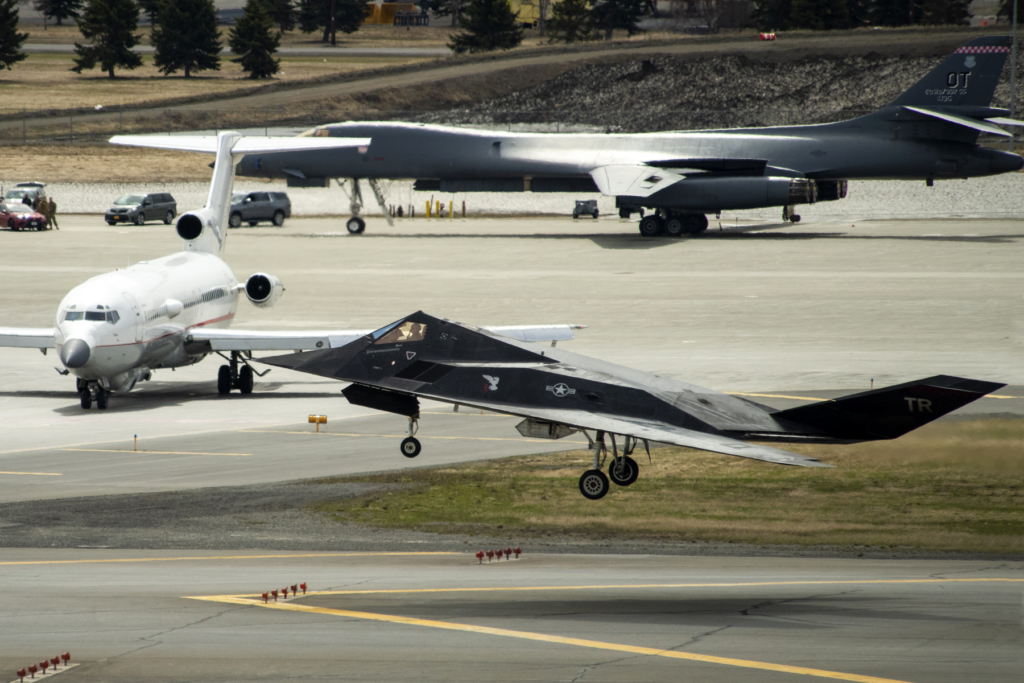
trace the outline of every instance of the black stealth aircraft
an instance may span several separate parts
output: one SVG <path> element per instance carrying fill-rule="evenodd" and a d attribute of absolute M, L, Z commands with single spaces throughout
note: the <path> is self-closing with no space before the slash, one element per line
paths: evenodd
<path fill-rule="evenodd" d="M 585 498 L 598 499 L 609 493 L 609 480 L 626 487 L 638 479 L 638 463 L 630 456 L 638 443 L 661 442 L 786 465 L 829 467 L 815 459 L 760 444 L 746 443 L 743 439 L 790 442 L 847 443 L 896 438 L 1006 385 L 943 375 L 784 410 L 776 410 L 742 398 L 553 348 L 536 347 L 471 326 L 417 312 L 339 348 L 297 353 L 264 359 L 260 362 L 352 383 L 341 391 L 350 403 L 409 417 L 409 435 L 401 444 L 402 454 L 414 458 L 422 449 L 415 435 L 420 414 L 418 397 L 523 417 L 516 429 L 526 437 L 558 439 L 580 431 L 593 447 L 593 466 L 580 477 L 579 487 Z M 608 455 L 606 436 L 612 445 L 607 477 L 601 469 Z M 622 436 L 621 450 L 615 436 Z"/>

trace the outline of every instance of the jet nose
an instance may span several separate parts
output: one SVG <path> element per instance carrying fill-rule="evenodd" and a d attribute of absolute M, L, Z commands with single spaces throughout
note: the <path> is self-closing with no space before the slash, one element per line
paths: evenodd
<path fill-rule="evenodd" d="M 83 367 L 89 360 L 91 353 L 91 349 L 88 343 L 81 339 L 70 339 L 65 342 L 60 352 L 60 358 L 65 367 L 71 369 L 77 369 Z"/>

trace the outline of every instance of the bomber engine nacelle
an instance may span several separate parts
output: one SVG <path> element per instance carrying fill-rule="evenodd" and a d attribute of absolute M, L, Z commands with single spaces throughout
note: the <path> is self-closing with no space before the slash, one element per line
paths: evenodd
<path fill-rule="evenodd" d="M 846 196 L 847 184 L 845 180 L 817 181 L 802 178 L 741 176 L 737 177 L 687 178 L 647 197 L 617 197 L 617 206 L 632 205 L 704 212 L 760 208 L 804 204 L 841 199 Z"/>
<path fill-rule="evenodd" d="M 244 289 L 248 300 L 255 306 L 262 308 L 269 308 L 278 300 L 283 293 L 284 289 L 282 282 L 275 276 L 264 273 L 257 273 L 250 276 L 246 281 Z"/>

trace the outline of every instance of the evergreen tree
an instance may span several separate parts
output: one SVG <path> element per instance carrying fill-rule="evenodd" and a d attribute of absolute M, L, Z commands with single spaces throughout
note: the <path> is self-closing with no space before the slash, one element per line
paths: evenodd
<path fill-rule="evenodd" d="M 513 49 L 522 42 L 523 30 L 516 15 L 512 10 L 509 0 L 470 0 L 459 17 L 459 24 L 461 32 L 451 37 L 447 46 L 458 54 Z"/>
<path fill-rule="evenodd" d="M 749 17 L 751 21 L 760 31 L 779 31 L 789 29 L 792 10 L 792 0 L 761 0 Z"/>
<path fill-rule="evenodd" d="M 789 27 L 800 29 L 823 30 L 844 29 L 850 27 L 850 19 L 846 0 L 792 0 Z"/>
<path fill-rule="evenodd" d="M 549 42 L 558 41 L 568 43 L 591 40 L 592 38 L 593 24 L 589 9 L 589 0 L 564 0 L 552 6 L 552 15 L 548 25 L 551 35 Z"/>
<path fill-rule="evenodd" d="M 293 31 L 296 26 L 296 11 L 294 6 L 292 0 L 264 0 L 268 13 L 272 20 L 282 32 Z"/>
<path fill-rule="evenodd" d="M 870 19 L 873 24 L 887 26 L 903 26 L 921 23 L 921 5 L 920 0 L 916 0 L 910 5 L 907 0 L 875 0 L 870 10 Z"/>
<path fill-rule="evenodd" d="M 77 55 L 74 59 L 76 66 L 71 69 L 77 73 L 81 73 L 83 69 L 94 69 L 98 63 L 111 79 L 115 77 L 115 66 L 131 70 L 143 65 L 141 57 L 132 50 L 138 43 L 141 36 L 132 33 L 138 28 L 139 5 L 133 0 L 89 0 L 81 16 L 75 20 L 84 38 L 93 42 L 89 45 L 74 44 Z"/>
<path fill-rule="evenodd" d="M 971 0 L 921 0 L 921 23 L 928 25 L 970 25 L 970 8 Z"/>
<path fill-rule="evenodd" d="M 229 34 L 229 44 L 232 52 L 240 57 L 232 61 L 242 64 L 243 70 L 253 79 L 271 77 L 279 71 L 279 61 L 273 57 L 279 47 L 281 32 L 273 32 L 274 25 L 262 0 L 247 0 L 243 15 Z"/>
<path fill-rule="evenodd" d="M 79 11 L 83 5 L 83 0 L 36 0 L 33 4 L 34 9 L 42 13 L 46 19 L 56 19 L 56 24 L 61 27 L 63 19 L 74 19 L 80 16 Z"/>
<path fill-rule="evenodd" d="M 153 27 L 151 41 L 156 51 L 154 63 L 166 76 L 182 69 L 187 79 L 193 72 L 207 70 L 219 70 L 221 45 L 215 8 L 212 0 L 166 0 L 160 4 L 157 24 Z"/>
<path fill-rule="evenodd" d="M 336 45 L 336 32 L 353 33 L 362 25 L 366 10 L 366 4 L 361 0 L 300 0 L 297 11 L 300 30 L 304 33 L 311 33 L 323 30 L 322 42 L 329 42 Z M 333 13 L 333 22 L 334 32 L 332 32 L 332 9 Z"/>
<path fill-rule="evenodd" d="M 0 69 L 10 69 L 12 65 L 25 59 L 26 55 L 19 50 L 28 36 L 28 33 L 18 33 L 17 29 L 19 18 L 19 12 L 17 6 L 17 0 L 0 0 Z"/>
<path fill-rule="evenodd" d="M 1000 20 L 1006 21 L 1008 23 L 1012 24 L 1013 20 L 1014 0 L 1001 0 L 997 14 Z M 1017 24 L 1024 23 L 1024 6 L 1017 6 Z"/>
<path fill-rule="evenodd" d="M 641 31 L 637 22 L 645 8 L 643 0 L 597 0 L 590 11 L 595 26 L 605 31 L 605 40 L 611 40 L 615 29 L 625 29 L 629 37 Z"/>

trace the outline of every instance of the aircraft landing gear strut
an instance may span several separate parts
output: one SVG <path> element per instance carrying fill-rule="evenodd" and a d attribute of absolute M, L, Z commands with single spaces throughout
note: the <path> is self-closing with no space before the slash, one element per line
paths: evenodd
<path fill-rule="evenodd" d="M 422 448 L 420 442 L 414 436 L 418 430 L 418 417 L 409 417 L 408 436 L 401 443 L 400 448 L 403 455 L 408 458 L 414 458 L 421 452 Z"/>
<path fill-rule="evenodd" d="M 109 392 L 102 387 L 96 380 L 83 380 L 76 377 L 76 387 L 80 397 L 80 404 L 83 409 L 87 410 L 91 408 L 94 401 L 98 409 L 103 410 L 108 409 Z"/>
<path fill-rule="evenodd" d="M 345 187 L 346 180 L 335 179 L 339 186 L 348 194 L 350 201 L 350 210 L 353 216 L 346 222 L 346 228 L 350 234 L 362 234 L 365 230 L 365 220 L 359 215 L 364 203 L 359 178 L 352 178 L 352 189 L 350 193 Z M 389 226 L 393 226 L 394 222 L 386 204 L 384 195 L 378 180 L 372 178 L 367 180 Z"/>
<path fill-rule="evenodd" d="M 639 467 L 635 460 L 630 457 L 637 443 L 637 439 L 628 436 L 624 437 L 625 441 L 621 457 L 617 452 L 614 434 L 612 436 L 613 458 L 608 467 L 608 474 L 611 481 L 620 486 L 628 486 L 635 482 L 639 475 Z"/>
<path fill-rule="evenodd" d="M 253 392 L 255 376 L 262 377 L 269 373 L 270 369 L 260 373 L 250 366 L 247 361 L 251 358 L 251 352 L 231 351 L 230 358 L 219 352 L 217 353 L 228 361 L 228 365 L 222 365 L 218 370 L 217 388 L 219 394 L 226 395 L 236 388 L 243 394 L 249 394 Z"/>
<path fill-rule="evenodd" d="M 793 223 L 797 223 L 801 221 L 801 216 L 797 214 L 793 213 L 795 206 L 784 206 L 782 213 L 782 219 L 784 222 L 788 221 Z"/>

